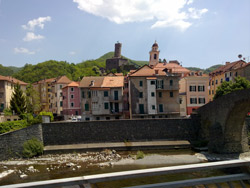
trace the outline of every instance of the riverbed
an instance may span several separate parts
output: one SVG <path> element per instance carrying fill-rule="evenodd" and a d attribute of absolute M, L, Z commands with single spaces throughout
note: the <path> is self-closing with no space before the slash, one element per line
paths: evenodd
<path fill-rule="evenodd" d="M 113 172 L 150 168 L 171 166 L 176 165 L 190 164 L 206 162 L 209 160 L 224 160 L 221 158 L 215 157 L 200 153 L 196 153 L 191 150 L 181 150 L 159 151 L 144 151 L 145 154 L 143 159 L 136 159 L 136 151 L 118 152 L 114 150 L 105 150 L 101 152 L 74 153 L 68 154 L 45 155 L 30 159 L 14 159 L 6 161 L 0 161 L 0 185 L 46 180 L 64 178 L 88 175 Z M 112 187 L 130 186 L 139 183 L 143 183 L 149 178 L 142 178 L 136 183 L 132 180 L 126 181 L 113 182 Z M 168 176 L 168 179 L 176 180 L 185 176 L 185 178 L 197 177 L 201 177 L 201 173 L 193 172 L 195 173 L 183 174 L 175 176 Z M 160 177 L 156 177 L 150 180 L 150 182 L 160 182 L 166 178 Z M 236 158 L 239 156 L 226 156 L 225 160 Z M 217 171 L 209 171 L 204 173 L 206 174 L 221 173 Z M 112 185 L 103 183 L 102 183 L 100 187 L 110 187 Z"/>

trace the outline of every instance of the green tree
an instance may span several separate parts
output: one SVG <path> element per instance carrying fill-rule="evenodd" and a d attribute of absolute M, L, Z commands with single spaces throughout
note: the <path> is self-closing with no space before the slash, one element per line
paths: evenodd
<path fill-rule="evenodd" d="M 216 93 L 214 97 L 214 99 L 216 99 L 222 96 L 232 92 L 235 91 L 239 90 L 246 89 L 250 88 L 250 82 L 243 77 L 236 77 L 235 80 L 235 82 L 229 81 L 230 82 L 225 81 L 217 88 Z"/>
<path fill-rule="evenodd" d="M 20 115 L 18 116 L 22 118 L 22 113 L 23 115 L 26 111 L 26 102 L 25 98 L 23 94 L 23 92 L 19 83 L 17 83 L 14 87 L 14 91 L 11 98 L 10 103 L 10 109 L 16 113 L 14 114 Z"/>
<path fill-rule="evenodd" d="M 27 113 L 35 114 L 33 113 L 37 112 L 40 112 L 41 110 L 40 96 L 38 92 L 33 88 L 32 84 L 29 84 L 26 88 L 26 103 Z"/>

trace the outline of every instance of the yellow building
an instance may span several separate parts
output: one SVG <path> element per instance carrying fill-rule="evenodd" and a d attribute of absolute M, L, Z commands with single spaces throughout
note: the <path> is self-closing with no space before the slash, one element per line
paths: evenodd
<path fill-rule="evenodd" d="M 13 93 L 15 84 L 19 83 L 22 90 L 25 92 L 27 84 L 27 83 L 24 82 L 9 76 L 1 76 L 0 74 L 0 112 L 3 112 L 4 109 L 10 107 L 10 102 L 12 94 Z"/>
<path fill-rule="evenodd" d="M 208 97 L 209 101 L 212 101 L 218 87 L 219 86 L 220 86 L 223 81 L 233 81 L 235 77 L 239 76 L 238 75 L 235 71 L 242 67 L 243 67 L 248 63 L 244 62 L 246 61 L 241 60 L 230 63 L 228 62 L 227 61 L 225 65 L 218 68 L 209 74 L 209 82 Z"/>

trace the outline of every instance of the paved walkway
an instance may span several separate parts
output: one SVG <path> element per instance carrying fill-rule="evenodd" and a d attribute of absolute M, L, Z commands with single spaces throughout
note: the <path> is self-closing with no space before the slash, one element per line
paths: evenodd
<path fill-rule="evenodd" d="M 91 143 L 83 144 L 63 145 L 59 145 L 45 146 L 44 148 L 44 152 L 47 153 L 55 152 L 60 151 L 65 151 L 74 150 L 72 151 L 79 150 L 83 150 L 87 151 L 92 150 L 113 149 L 118 150 L 128 150 L 149 149 L 171 149 L 186 148 L 190 148 L 190 144 L 188 141 L 182 140 L 178 140 L 180 141 L 155 141 L 135 142 L 124 142 L 104 143 Z"/>

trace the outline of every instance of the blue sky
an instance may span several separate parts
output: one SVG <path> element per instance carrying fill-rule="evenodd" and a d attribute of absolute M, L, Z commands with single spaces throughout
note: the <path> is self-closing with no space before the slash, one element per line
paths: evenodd
<path fill-rule="evenodd" d="M 67 61 L 71 63 L 79 63 L 84 60 L 95 59 L 106 53 L 114 50 L 114 44 L 119 40 L 122 44 L 122 54 L 125 56 L 135 60 L 148 60 L 151 47 L 155 40 L 158 42 L 160 51 L 160 58 L 170 60 L 179 60 L 184 67 L 194 66 L 202 68 L 206 68 L 216 64 L 221 64 L 227 61 L 233 61 L 238 60 L 238 54 L 242 54 L 250 62 L 250 0 L 244 0 L 129 0 L 17 0 L 0 0 L 0 64 L 7 66 L 23 66 L 27 63 L 32 64 L 36 64 L 50 59 Z"/>

